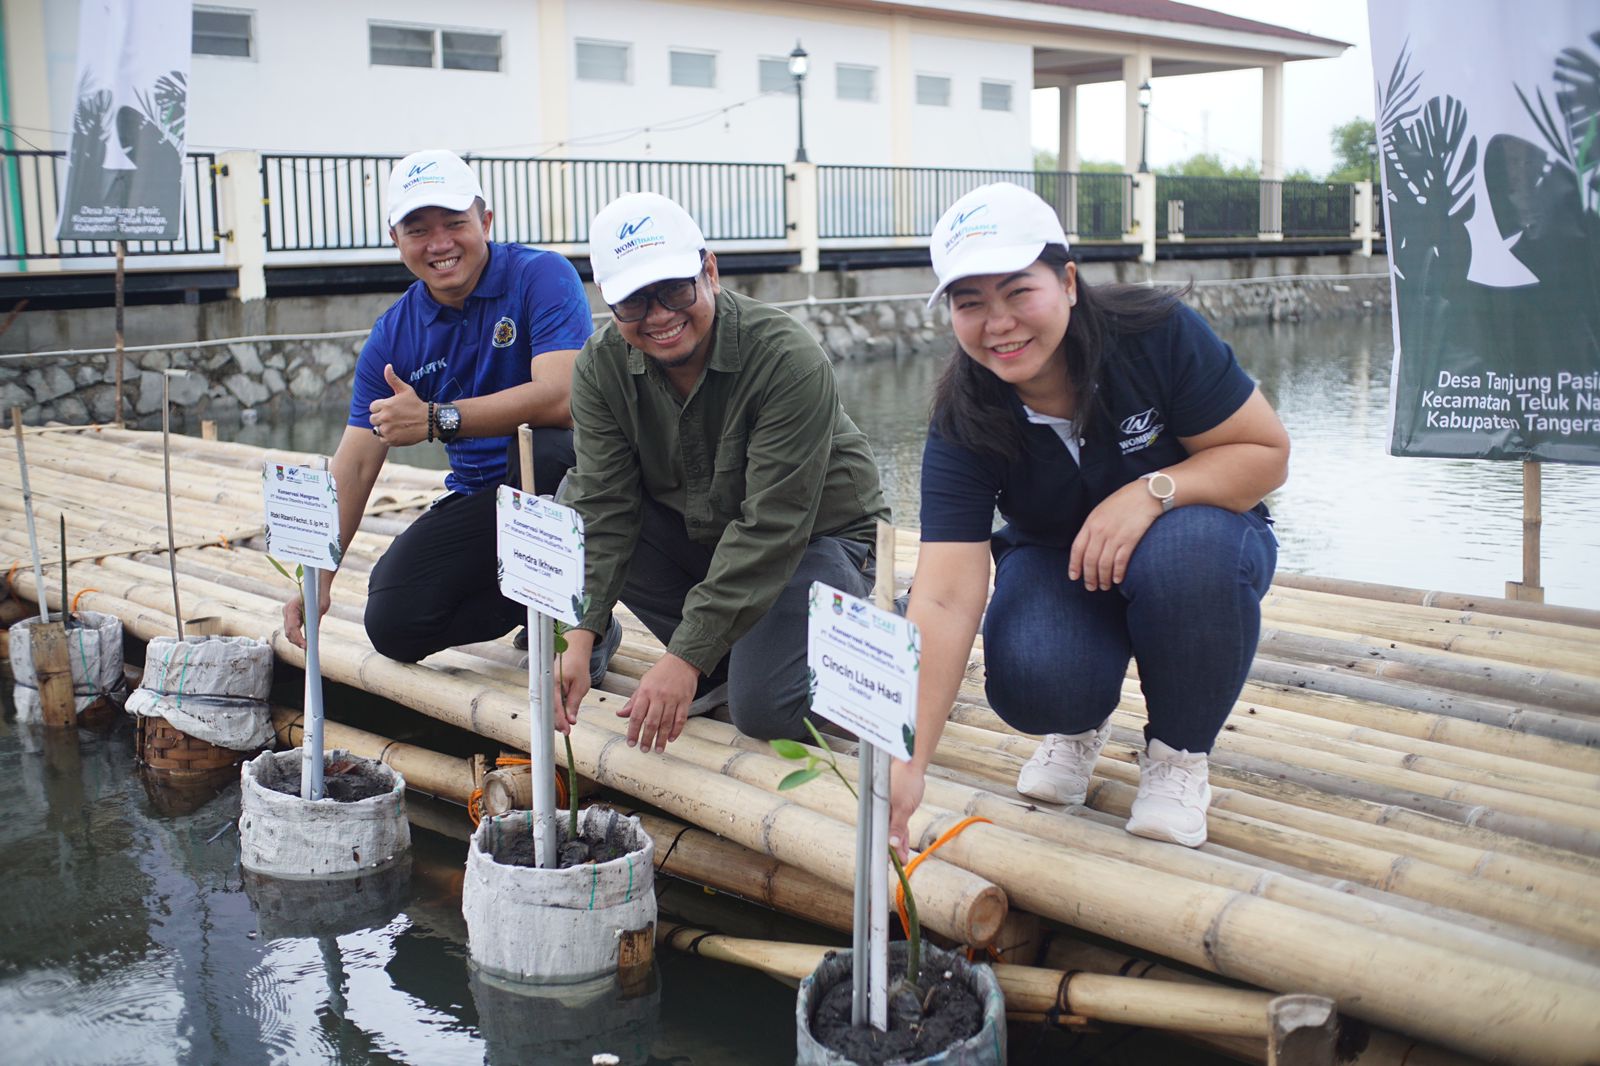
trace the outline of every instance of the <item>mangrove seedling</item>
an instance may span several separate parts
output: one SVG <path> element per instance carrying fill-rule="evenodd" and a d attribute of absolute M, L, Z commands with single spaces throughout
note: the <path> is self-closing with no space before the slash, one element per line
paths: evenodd
<path fill-rule="evenodd" d="M 569 800 L 569 841 L 578 841 L 578 794 L 574 755 L 569 731 L 563 734 L 565 746 Z M 564 680 L 561 656 L 569 647 L 565 634 L 571 627 L 560 620 L 553 620 L 553 650 L 556 657 L 556 692 L 559 698 L 564 689 Z M 573 600 L 574 613 L 581 619 L 588 609 L 590 601 L 587 595 L 580 599 L 574 595 Z"/>
<path fill-rule="evenodd" d="M 855 787 L 842 771 L 832 750 L 808 717 L 803 721 L 816 744 L 817 753 L 794 740 L 782 739 L 770 741 L 772 748 L 781 758 L 805 762 L 806 766 L 787 775 L 779 782 L 778 791 L 784 791 L 804 785 L 830 769 L 852 795 L 859 798 Z M 921 1000 L 921 946 L 920 923 L 915 899 L 903 864 L 894 848 L 890 847 L 888 851 L 901 887 L 906 907 L 908 950 L 908 964 L 903 984 L 910 986 Z M 858 831 L 865 831 L 865 827 L 859 827 Z"/>

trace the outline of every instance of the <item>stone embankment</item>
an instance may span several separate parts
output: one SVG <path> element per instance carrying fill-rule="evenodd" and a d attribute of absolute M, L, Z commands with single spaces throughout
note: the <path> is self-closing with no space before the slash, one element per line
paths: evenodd
<path fill-rule="evenodd" d="M 154 351 L 128 353 L 124 383 L 124 418 L 145 427 L 159 423 L 163 370 L 177 367 L 190 373 L 171 378 L 173 407 L 180 417 L 229 419 L 248 411 L 268 417 L 297 410 L 339 408 L 349 401 L 353 368 L 366 336 L 356 335 L 289 340 L 264 340 L 208 346 L 180 344 Z M 926 308 L 921 297 L 859 295 L 806 302 L 752 283 L 755 294 L 776 301 L 809 328 L 837 361 L 902 359 L 949 353 L 953 344 L 946 307 Z M 1235 326 L 1354 315 L 1388 315 L 1390 293 L 1387 277 L 1329 277 L 1200 279 L 1185 299 L 1224 332 Z M 103 354 L 0 357 L 0 412 L 20 406 L 29 425 L 52 420 L 75 425 L 112 419 L 115 397 L 113 357 Z M 1108 269 L 1086 268 L 1086 276 L 1101 284 L 1118 279 Z M 53 344 L 32 342 L 31 350 L 48 350 Z M 745 279 L 729 279 L 739 289 Z M 355 325 L 347 315 L 339 325 Z"/>

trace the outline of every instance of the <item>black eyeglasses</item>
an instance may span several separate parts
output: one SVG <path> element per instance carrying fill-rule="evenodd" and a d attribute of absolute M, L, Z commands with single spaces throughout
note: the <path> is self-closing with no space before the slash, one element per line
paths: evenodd
<path fill-rule="evenodd" d="M 667 280 L 640 290 L 610 306 L 617 322 L 634 323 L 643 320 L 648 313 L 652 301 L 660 304 L 665 310 L 674 312 L 688 309 L 696 302 L 698 277 Z"/>

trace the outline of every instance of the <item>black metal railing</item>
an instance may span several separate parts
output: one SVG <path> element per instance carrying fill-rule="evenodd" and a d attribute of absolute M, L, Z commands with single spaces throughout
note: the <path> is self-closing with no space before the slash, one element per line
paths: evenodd
<path fill-rule="evenodd" d="M 108 240 L 57 240 L 55 236 L 66 181 L 67 157 L 62 151 L 0 150 L 0 260 L 47 260 L 114 256 L 116 242 Z M 139 239 L 126 241 L 128 255 L 169 255 L 217 253 L 219 249 L 217 194 L 213 153 L 191 153 L 186 160 L 182 199 L 181 232 L 177 240 L 165 241 Z"/>
<path fill-rule="evenodd" d="M 1285 237 L 1351 237 L 1355 227 L 1355 205 L 1356 189 L 1353 184 L 1292 181 L 1283 181 L 1282 186 L 1282 231 Z"/>
<path fill-rule="evenodd" d="M 925 238 L 952 202 L 981 185 L 1005 180 L 1030 189 L 1055 208 L 1068 234 L 1083 240 L 1117 240 L 1132 227 L 1132 177 L 1118 174 L 1013 170 L 856 166 L 822 166 L 818 168 L 820 238 L 827 239 Z"/>
<path fill-rule="evenodd" d="M 1191 238 L 1252 237 L 1264 232 L 1276 232 L 1275 220 L 1264 217 L 1264 203 L 1270 196 L 1271 182 L 1248 179 L 1156 175 L 1156 211 L 1157 237 L 1163 239 L 1176 235 Z"/>
<path fill-rule="evenodd" d="M 468 160 L 477 173 L 494 216 L 491 228 L 492 239 L 525 244 L 586 244 L 591 219 L 606 203 L 625 192 L 653 191 L 674 199 L 699 223 L 708 241 L 783 240 L 789 232 L 785 174 L 782 164 L 477 157 Z M 385 213 L 388 175 L 398 156 L 266 154 L 261 157 L 267 251 L 304 251 L 383 248 L 390 244 Z"/>

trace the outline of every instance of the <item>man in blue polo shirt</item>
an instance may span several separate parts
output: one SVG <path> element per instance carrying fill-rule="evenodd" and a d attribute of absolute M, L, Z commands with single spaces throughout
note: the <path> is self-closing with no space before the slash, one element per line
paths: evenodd
<path fill-rule="evenodd" d="M 374 482 L 391 448 L 443 444 L 449 459 L 448 492 L 393 542 L 371 573 L 365 620 L 374 649 L 393 659 L 414 662 L 440 649 L 501 637 L 525 618 L 525 608 L 499 595 L 495 570 L 495 487 L 519 482 L 520 464 L 510 460 L 516 427 L 525 422 L 534 427 L 535 488 L 552 494 L 573 460 L 569 396 L 573 362 L 593 323 L 582 285 L 570 262 L 558 255 L 488 240 L 492 216 L 474 172 L 453 152 L 429 149 L 402 158 L 390 176 L 388 222 L 403 262 L 419 280 L 378 319 L 358 360 L 348 423 L 331 463 L 339 494 L 342 544 L 351 544 Z M 303 614 L 298 596 L 284 605 L 286 634 L 303 647 Z M 327 612 L 334 571 L 322 571 L 320 609 Z"/>

